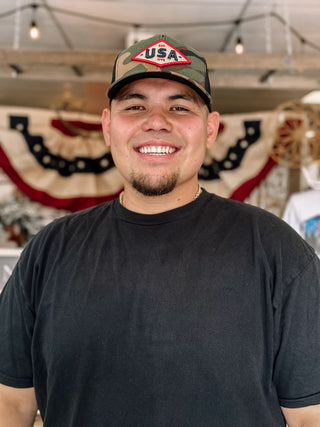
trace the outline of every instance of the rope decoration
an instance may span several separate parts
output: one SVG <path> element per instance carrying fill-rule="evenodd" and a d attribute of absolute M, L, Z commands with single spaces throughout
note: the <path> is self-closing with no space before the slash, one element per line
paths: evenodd
<path fill-rule="evenodd" d="M 275 113 L 278 123 L 275 127 L 274 143 L 269 153 L 271 158 L 279 164 L 294 169 L 298 169 L 302 166 L 307 165 L 314 161 L 320 161 L 320 105 L 316 104 L 308 104 L 304 103 L 300 100 L 295 100 L 281 104 L 276 110 Z"/>

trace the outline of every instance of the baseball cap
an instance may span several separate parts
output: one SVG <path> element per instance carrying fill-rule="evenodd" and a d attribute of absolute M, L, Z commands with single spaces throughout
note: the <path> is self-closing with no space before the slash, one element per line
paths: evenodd
<path fill-rule="evenodd" d="M 165 35 L 156 35 L 152 37 L 138 42 L 122 51 L 117 57 L 114 65 L 111 85 L 107 93 L 108 97 L 112 100 L 120 89 L 127 84 L 136 80 L 151 77 L 161 78 L 174 80 L 189 86 L 199 94 L 211 112 L 211 92 L 206 60 L 200 52 L 188 45 L 182 42 Z"/>

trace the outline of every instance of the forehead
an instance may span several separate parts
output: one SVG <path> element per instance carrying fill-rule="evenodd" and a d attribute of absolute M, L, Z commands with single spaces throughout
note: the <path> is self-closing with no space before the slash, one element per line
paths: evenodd
<path fill-rule="evenodd" d="M 146 96 L 146 97 L 151 96 L 155 93 L 165 98 L 175 96 L 187 97 L 189 99 L 195 102 L 200 104 L 204 104 L 204 103 L 200 96 L 190 87 L 182 83 L 173 80 L 162 78 L 144 78 L 132 82 L 128 84 L 121 88 L 115 98 L 120 99 L 125 97 L 131 94 L 140 94 Z"/>

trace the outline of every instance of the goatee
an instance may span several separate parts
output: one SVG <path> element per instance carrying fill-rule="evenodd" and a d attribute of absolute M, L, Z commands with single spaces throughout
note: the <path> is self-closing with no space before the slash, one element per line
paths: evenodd
<path fill-rule="evenodd" d="M 146 196 L 159 196 L 170 193 L 176 186 L 178 177 L 178 174 L 174 174 L 168 177 L 160 177 L 157 183 L 152 182 L 148 176 L 132 174 L 131 177 L 131 184 L 137 191 Z"/>

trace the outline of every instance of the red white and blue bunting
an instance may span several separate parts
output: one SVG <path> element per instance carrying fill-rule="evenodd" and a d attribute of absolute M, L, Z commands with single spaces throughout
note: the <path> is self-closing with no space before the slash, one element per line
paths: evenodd
<path fill-rule="evenodd" d="M 117 197 L 122 189 L 122 178 L 114 166 L 110 152 L 106 148 L 102 134 L 100 117 L 81 113 L 57 112 L 49 110 L 5 106 L 0 108 L 0 167 L 21 192 L 42 205 L 70 211 L 77 211 Z M 268 124 L 271 112 L 222 116 L 218 138 L 213 147 L 208 153 L 199 174 L 201 185 L 210 192 L 239 200 L 245 200 L 251 192 L 267 175 L 274 165 L 268 154 L 269 140 L 273 138 L 273 131 Z"/>
<path fill-rule="evenodd" d="M 75 113 L 65 113 L 61 115 L 49 110 L 3 107 L 0 111 L 0 166 L 18 188 L 31 199 L 47 206 L 74 211 L 80 210 L 117 197 L 122 187 L 122 180 L 113 163 L 111 155 L 104 144 L 99 117 Z"/>

